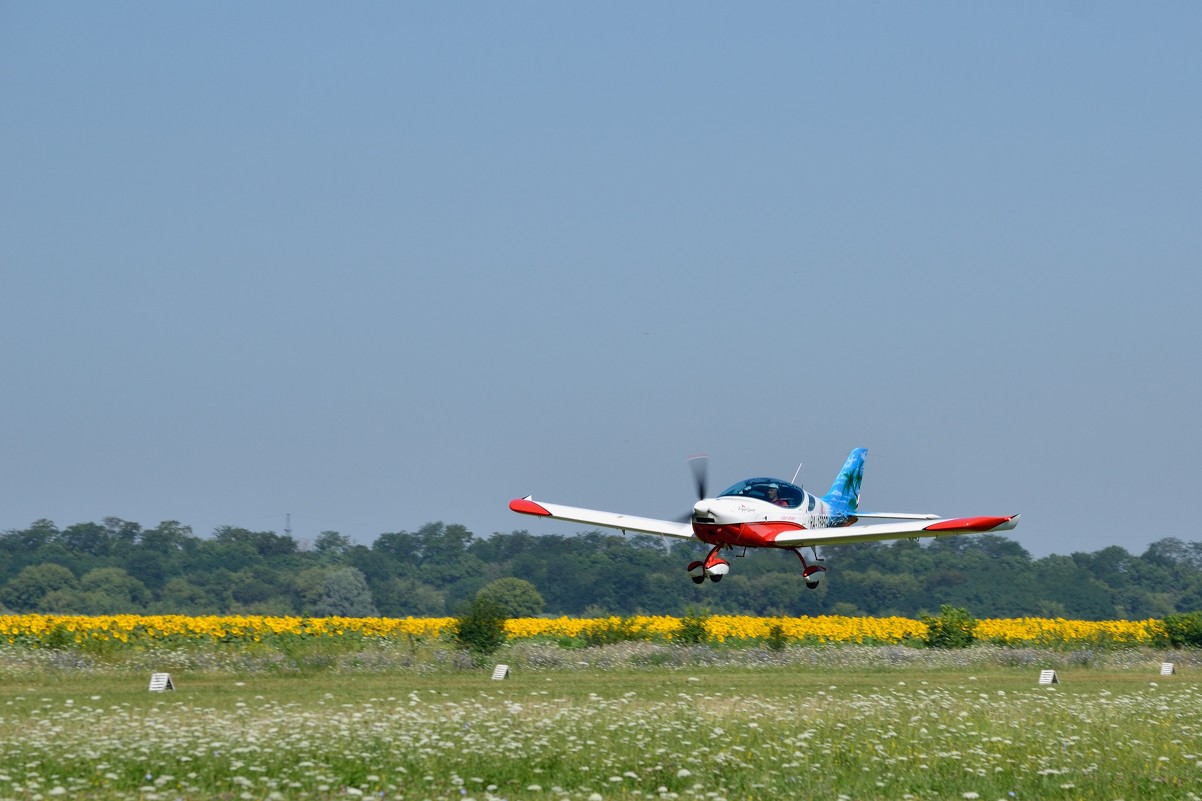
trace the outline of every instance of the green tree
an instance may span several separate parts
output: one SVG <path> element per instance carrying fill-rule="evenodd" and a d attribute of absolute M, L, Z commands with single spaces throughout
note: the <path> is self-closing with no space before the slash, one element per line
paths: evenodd
<path fill-rule="evenodd" d="M 218 605 L 203 588 L 197 586 L 185 578 L 178 577 L 167 580 L 159 600 L 154 606 L 155 611 L 164 614 L 198 615 L 205 614 L 214 614 L 220 611 Z"/>
<path fill-rule="evenodd" d="M 349 538 L 336 531 L 324 531 L 319 534 L 314 543 L 314 549 L 323 563 L 330 564 L 338 564 L 343 562 L 353 545 Z"/>
<path fill-rule="evenodd" d="M 296 575 L 293 586 L 296 599 L 296 603 L 302 614 L 307 615 L 317 615 L 315 609 L 322 596 L 326 578 L 331 568 L 325 567 L 315 567 L 303 571 Z"/>
<path fill-rule="evenodd" d="M 503 609 L 508 617 L 533 617 L 542 612 L 546 603 L 533 584 L 522 579 L 510 577 L 494 580 L 478 591 L 476 598 L 484 598 L 497 604 Z"/>
<path fill-rule="evenodd" d="M 465 579 L 478 576 L 483 572 L 484 566 L 480 559 L 467 550 L 473 535 L 464 526 L 434 523 L 423 526 L 418 533 L 420 575 L 429 582 L 438 585 L 450 584 Z"/>
<path fill-rule="evenodd" d="M 88 608 L 80 611 L 97 614 L 144 611 L 152 595 L 142 582 L 128 574 L 124 569 L 117 567 L 105 567 L 91 570 L 79 580 L 80 592 L 88 598 Z"/>
<path fill-rule="evenodd" d="M 387 532 L 378 536 L 371 546 L 373 551 L 384 553 L 400 561 L 407 561 L 413 559 L 420 547 L 419 537 L 413 533 L 401 531 L 402 532 Z"/>
<path fill-rule="evenodd" d="M 1060 616 L 1083 619 L 1101 620 L 1114 618 L 1116 614 L 1112 591 L 1073 558 L 1051 554 L 1036 563 L 1034 574 L 1039 589 L 1034 593 L 1040 596 L 1040 602 L 1051 601 L 1058 605 L 1063 611 Z"/>
<path fill-rule="evenodd" d="M 202 590 L 215 606 L 215 612 L 224 613 L 231 611 L 234 607 L 234 603 L 230 589 L 235 580 L 235 574 L 223 567 L 189 572 L 186 577 L 190 584 Z"/>
<path fill-rule="evenodd" d="M 36 551 L 58 537 L 59 532 L 54 522 L 47 519 L 38 519 L 27 529 L 8 533 L 17 547 L 26 552 Z"/>
<path fill-rule="evenodd" d="M 260 604 L 275 595 L 275 588 L 253 570 L 243 570 L 236 574 L 235 582 L 230 588 L 230 592 L 234 600 L 244 607 Z"/>
<path fill-rule="evenodd" d="M 133 576 L 155 591 L 161 591 L 168 580 L 182 572 L 190 550 L 194 551 L 199 543 L 198 539 L 192 536 L 191 528 L 176 521 L 164 521 L 154 528 L 143 530 L 135 524 L 108 518 L 119 533 L 115 534 L 118 544 L 114 551 L 123 555 L 123 567 Z"/>
<path fill-rule="evenodd" d="M 265 558 L 292 554 L 297 551 L 297 543 L 292 537 L 285 535 L 278 535 L 274 532 L 254 532 L 241 528 L 229 526 L 219 526 L 214 533 L 214 540 L 219 543 L 227 545 L 239 544 L 248 546 L 260 556 Z"/>
<path fill-rule="evenodd" d="M 103 519 L 103 524 L 109 538 L 114 547 L 118 552 L 122 552 L 132 546 L 137 542 L 142 531 L 142 526 L 136 522 L 128 521 L 111 516 Z"/>
<path fill-rule="evenodd" d="M 739 611 L 761 615 L 782 615 L 795 613 L 794 604 L 804 599 L 802 594 L 813 596 L 813 592 L 804 588 L 800 569 L 792 573 L 774 572 L 757 575 L 746 575 L 738 574 L 728 577 L 722 584 L 721 595 L 726 596 L 736 603 Z"/>
<path fill-rule="evenodd" d="M 1169 568 L 1187 567 L 1196 570 L 1202 569 L 1202 543 L 1197 542 L 1187 543 L 1177 538 L 1171 537 L 1158 540 L 1150 544 L 1142 557 L 1147 562 Z"/>
<path fill-rule="evenodd" d="M 315 607 L 315 614 L 322 616 L 364 617 L 374 617 L 378 615 L 370 590 L 362 573 L 358 569 L 346 567 L 330 570 L 326 575 L 322 587 L 322 593 Z"/>
<path fill-rule="evenodd" d="M 108 554 L 113 544 L 111 533 L 104 527 L 95 523 L 80 523 L 64 529 L 58 536 L 59 542 L 70 551 L 97 556 L 102 556 Z"/>
<path fill-rule="evenodd" d="M 41 600 L 49 593 L 60 590 L 78 590 L 78 583 L 74 574 L 67 568 L 59 564 L 49 563 L 40 565 L 33 565 L 23 568 L 18 575 L 9 582 L 0 594 L 0 598 L 6 605 L 15 610 L 25 612 L 36 610 Z"/>
<path fill-rule="evenodd" d="M 60 589 L 49 592 L 40 599 L 37 606 L 37 612 L 45 614 L 99 614 L 103 613 L 92 609 L 91 599 L 77 589 Z"/>
<path fill-rule="evenodd" d="M 373 598 L 379 611 L 383 614 L 396 617 L 409 616 L 419 617 L 445 615 L 447 610 L 445 595 L 437 589 L 415 579 L 403 577 L 391 577 L 376 585 L 373 591 Z"/>
<path fill-rule="evenodd" d="M 141 531 L 136 542 L 143 548 L 149 549 L 162 553 L 170 553 L 183 552 L 196 542 L 191 527 L 172 520 L 162 522 L 154 528 Z M 137 524 L 126 524 L 122 527 L 126 529 Z M 125 533 L 122 537 L 128 537 Z"/>

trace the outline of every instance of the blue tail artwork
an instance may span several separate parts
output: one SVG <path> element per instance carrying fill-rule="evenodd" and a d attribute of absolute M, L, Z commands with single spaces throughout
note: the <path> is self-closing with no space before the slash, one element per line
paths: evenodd
<path fill-rule="evenodd" d="M 857 448 L 852 450 L 830 490 L 823 499 L 831 508 L 833 514 L 839 516 L 853 515 L 858 507 L 865 457 L 867 453 L 867 448 Z"/>

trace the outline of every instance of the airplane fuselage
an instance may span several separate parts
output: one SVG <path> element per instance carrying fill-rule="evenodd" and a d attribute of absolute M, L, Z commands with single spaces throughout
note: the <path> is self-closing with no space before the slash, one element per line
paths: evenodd
<path fill-rule="evenodd" d="M 736 547 L 775 547 L 792 548 L 794 545 L 778 545 L 774 542 L 779 534 L 807 529 L 847 526 L 856 521 L 854 517 L 832 515 L 829 505 L 822 500 L 807 493 L 805 501 L 797 508 L 787 508 L 756 498 L 726 496 L 701 500 L 695 506 L 691 521 L 694 534 L 700 541 L 713 545 L 728 545 Z"/>

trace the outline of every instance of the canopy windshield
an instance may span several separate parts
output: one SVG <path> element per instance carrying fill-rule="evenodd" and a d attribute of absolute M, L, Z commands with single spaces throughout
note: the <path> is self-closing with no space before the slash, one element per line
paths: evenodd
<path fill-rule="evenodd" d="M 801 487 L 783 480 L 767 477 L 745 479 L 720 493 L 719 497 L 733 496 L 753 498 L 789 508 L 798 508 L 805 500 L 805 494 Z"/>

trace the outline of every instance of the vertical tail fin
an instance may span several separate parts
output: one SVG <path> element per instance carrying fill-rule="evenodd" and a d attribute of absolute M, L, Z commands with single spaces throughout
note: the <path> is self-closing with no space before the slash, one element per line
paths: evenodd
<path fill-rule="evenodd" d="M 865 455 L 867 454 L 867 448 L 857 448 L 852 450 L 830 490 L 823 499 L 831 508 L 834 513 L 847 515 L 854 514 L 858 507 Z"/>

